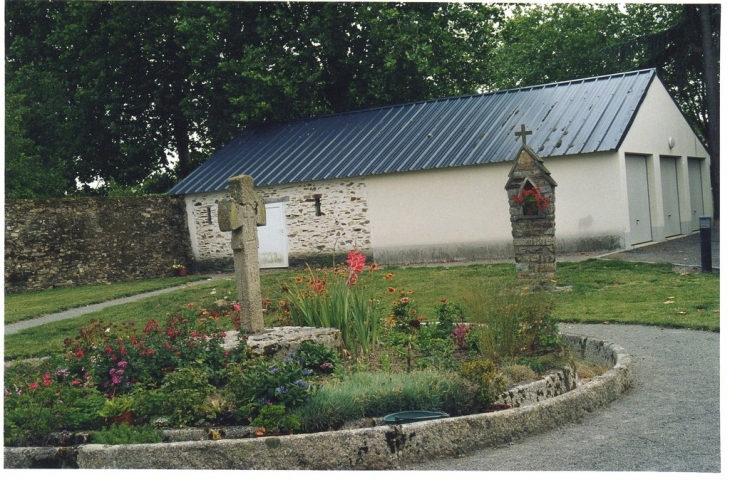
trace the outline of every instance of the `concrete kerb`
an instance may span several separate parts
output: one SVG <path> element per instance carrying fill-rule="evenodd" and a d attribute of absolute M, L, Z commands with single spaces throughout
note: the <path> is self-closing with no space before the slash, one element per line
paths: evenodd
<path fill-rule="evenodd" d="M 633 380 L 631 359 L 626 350 L 616 344 L 585 337 L 563 334 L 565 341 L 580 355 L 609 361 L 613 366 L 608 372 L 567 393 L 517 408 L 495 412 L 394 426 L 383 426 L 350 430 L 275 437 L 135 445 L 87 445 L 63 448 L 4 448 L 5 468 L 154 469 L 198 469 L 335 470 L 394 469 L 420 460 L 461 456 L 477 449 L 501 445 L 575 421 L 614 400 L 632 387 Z"/>

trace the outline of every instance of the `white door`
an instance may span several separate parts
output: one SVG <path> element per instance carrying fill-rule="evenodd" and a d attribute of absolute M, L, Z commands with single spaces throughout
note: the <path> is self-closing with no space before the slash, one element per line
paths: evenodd
<path fill-rule="evenodd" d="M 630 155 L 626 155 L 626 166 L 629 207 L 630 229 L 629 236 L 630 244 L 634 245 L 651 241 L 652 235 L 648 181 L 647 163 L 645 156 Z"/>
<path fill-rule="evenodd" d="M 271 268 L 288 267 L 288 245 L 285 224 L 285 203 L 281 202 L 266 204 L 266 225 L 258 228 L 259 250 L 259 264 L 260 268 Z"/>
<path fill-rule="evenodd" d="M 704 207 L 703 190 L 701 174 L 702 159 L 688 158 L 688 170 L 690 197 L 690 202 L 692 214 L 691 231 L 695 231 L 699 230 L 699 217 L 704 215 Z"/>
<path fill-rule="evenodd" d="M 676 159 L 668 157 L 660 157 L 660 164 L 662 188 L 663 204 L 664 213 L 665 237 L 669 237 L 681 234 L 679 197 L 677 173 Z"/>

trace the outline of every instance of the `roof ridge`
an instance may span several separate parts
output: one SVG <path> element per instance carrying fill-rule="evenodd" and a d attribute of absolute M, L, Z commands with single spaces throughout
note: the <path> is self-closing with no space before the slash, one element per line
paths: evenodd
<path fill-rule="evenodd" d="M 296 123 L 363 113 L 382 110 L 411 106 L 421 104 L 427 104 L 453 100 L 481 97 L 513 92 L 526 91 L 582 83 L 584 82 L 623 77 L 651 72 L 655 72 L 656 68 L 645 68 L 642 69 L 618 73 L 608 74 L 549 83 L 504 89 L 482 93 L 475 93 L 407 102 L 363 108 L 342 112 L 338 112 L 327 114 L 276 122 L 266 122 L 258 124 L 252 124 L 249 128 Z"/>

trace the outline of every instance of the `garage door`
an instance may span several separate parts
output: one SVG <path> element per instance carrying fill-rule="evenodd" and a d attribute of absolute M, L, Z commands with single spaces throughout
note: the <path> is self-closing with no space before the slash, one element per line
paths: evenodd
<path fill-rule="evenodd" d="M 626 163 L 627 183 L 629 206 L 630 229 L 629 236 L 630 244 L 634 245 L 647 242 L 652 241 L 652 236 L 648 182 L 647 164 L 645 156 L 631 155 L 626 155 Z"/>
<path fill-rule="evenodd" d="M 688 169 L 690 196 L 690 203 L 692 212 L 691 231 L 695 231 L 699 230 L 699 217 L 704 215 L 704 207 L 703 190 L 701 174 L 702 159 L 688 158 Z"/>
<path fill-rule="evenodd" d="M 669 237 L 681 234 L 680 213 L 678 184 L 676 159 L 669 157 L 660 157 L 660 164 L 664 215 L 665 237 Z"/>

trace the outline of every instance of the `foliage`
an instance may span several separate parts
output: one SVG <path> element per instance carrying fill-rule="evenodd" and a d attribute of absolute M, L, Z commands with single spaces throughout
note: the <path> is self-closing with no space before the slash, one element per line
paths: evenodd
<path fill-rule="evenodd" d="M 340 371 L 341 367 L 340 358 L 337 350 L 324 345 L 308 342 L 304 342 L 296 352 L 291 352 L 286 356 L 290 360 L 295 360 L 299 362 L 303 369 L 311 369 L 319 374 L 329 375 Z"/>
<path fill-rule="evenodd" d="M 444 298 L 442 298 L 440 302 L 436 307 L 437 322 L 435 324 L 436 335 L 437 334 L 439 338 L 446 338 L 451 337 L 455 330 L 464 325 L 465 317 L 465 311 L 461 305 L 451 302 Z"/>
<path fill-rule="evenodd" d="M 553 305 L 553 294 L 546 292 L 526 292 L 515 282 L 489 281 L 465 291 L 464 300 L 471 313 L 472 320 L 476 323 L 469 331 L 467 341 L 476 348 L 483 357 L 498 361 L 503 358 L 524 354 L 535 353 L 558 344 L 557 327 L 551 319 L 551 312 Z"/>
<path fill-rule="evenodd" d="M 519 194 L 513 197 L 514 202 L 524 208 L 525 214 L 531 214 L 533 211 L 535 215 L 538 211 L 542 211 L 548 208 L 550 203 L 550 199 L 542 194 L 540 186 L 533 186 L 535 187 L 526 188 Z"/>
<path fill-rule="evenodd" d="M 305 286 L 301 286 L 304 277 L 295 277 L 293 285 L 283 285 L 289 303 L 286 307 L 295 326 L 331 327 L 339 329 L 345 348 L 355 356 L 366 355 L 374 345 L 380 323 L 380 314 L 378 301 L 365 293 L 364 285 L 358 289 L 354 287 L 365 266 L 365 256 L 356 251 L 350 251 L 347 260 L 347 267 L 335 267 L 332 272 L 322 271 L 316 275 L 308 266 L 310 277 Z M 371 273 L 376 266 L 370 266 Z"/>
<path fill-rule="evenodd" d="M 100 428 L 102 420 L 98 413 L 104 403 L 104 397 L 95 389 L 86 387 L 72 377 L 67 368 L 62 368 L 63 364 L 48 360 L 37 365 L 20 361 L 4 371 L 4 440 L 6 445 L 22 446 L 27 445 L 45 444 L 50 433 L 54 431 Z"/>
<path fill-rule="evenodd" d="M 497 370 L 492 360 L 482 359 L 465 362 L 461 364 L 460 375 L 475 384 L 477 388 L 477 400 L 479 405 L 486 408 L 491 407 L 498 394 L 503 391 L 506 385 L 506 380 Z"/>
<path fill-rule="evenodd" d="M 316 396 L 293 412 L 300 420 L 303 431 L 312 432 L 341 427 L 346 421 L 371 417 L 381 417 L 387 414 L 405 410 L 439 410 L 454 415 L 468 414 L 476 411 L 474 387 L 455 373 L 424 370 L 408 374 L 356 373 L 344 380 L 325 384 Z"/>
<path fill-rule="evenodd" d="M 170 316 L 164 326 L 150 319 L 140 334 L 136 334 L 133 323 L 106 324 L 93 320 L 89 326 L 81 328 L 76 339 L 65 339 L 67 358 L 71 372 L 80 380 L 92 384 L 104 392 L 115 394 L 129 392 L 136 383 L 160 385 L 166 374 L 181 367 L 194 365 L 206 371 L 214 383 L 222 381 L 223 364 L 244 358 L 222 349 L 222 344 L 226 334 L 225 330 L 218 328 L 219 324 L 208 320 L 208 316 L 217 313 L 203 309 L 193 313 L 194 304 L 190 302 L 184 311 Z"/>
<path fill-rule="evenodd" d="M 285 2 L 8 2 L 6 6 L 6 68 L 10 125 L 6 174 L 11 197 L 47 197 L 74 193 L 77 178 L 90 193 L 90 183 L 98 179 L 145 191 L 164 192 L 180 177 L 184 177 L 245 126 L 374 106 L 470 93 L 481 83 L 497 20 L 503 15 L 498 7 L 480 4 Z M 143 187 L 149 179 L 155 180 L 151 188 Z"/>
<path fill-rule="evenodd" d="M 135 403 L 134 398 L 128 395 L 121 396 L 116 396 L 109 399 L 106 399 L 104 405 L 99 412 L 99 415 L 105 418 L 112 418 L 127 412 L 133 411 Z"/>
<path fill-rule="evenodd" d="M 216 392 L 216 388 L 211 384 L 207 375 L 201 368 L 184 367 L 171 372 L 165 376 L 157 392 L 164 398 L 160 407 L 157 412 L 160 415 L 169 418 L 170 422 L 177 426 L 201 424 L 205 419 L 215 419 L 207 416 L 209 412 L 204 408 L 205 400 Z"/>
<path fill-rule="evenodd" d="M 312 381 L 317 376 L 313 369 L 303 368 L 301 362 L 288 356 L 285 360 L 273 361 L 261 360 L 253 364 L 246 364 L 238 369 L 234 369 L 228 389 L 240 406 L 240 414 L 250 422 L 260 414 L 263 407 L 269 405 L 281 405 L 287 408 L 295 407 L 305 402 L 309 397 L 317 392 L 318 385 Z"/>
<path fill-rule="evenodd" d="M 91 437 L 91 443 L 112 445 L 155 443 L 159 443 L 163 441 L 162 435 L 154 426 L 148 425 L 131 426 L 125 423 L 118 425 L 112 425 L 101 430 L 92 432 Z"/>
<path fill-rule="evenodd" d="M 301 425 L 297 417 L 286 412 L 285 406 L 281 405 L 273 405 L 267 404 L 261 408 L 257 417 L 251 422 L 251 426 L 257 427 L 257 430 L 267 435 L 273 434 L 290 433 L 300 429 Z"/>

